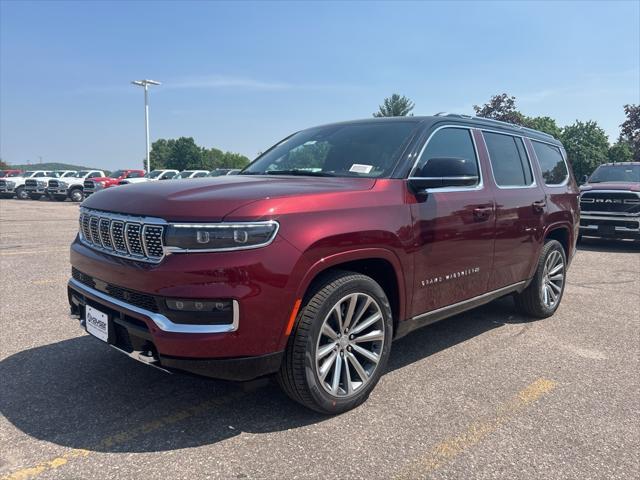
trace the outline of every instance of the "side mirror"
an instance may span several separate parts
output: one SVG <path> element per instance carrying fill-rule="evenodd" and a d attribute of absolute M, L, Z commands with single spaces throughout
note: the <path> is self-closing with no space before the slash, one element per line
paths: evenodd
<path fill-rule="evenodd" d="M 587 175 L 583 175 L 581 183 L 584 184 L 588 182 L 589 176 Z"/>
<path fill-rule="evenodd" d="M 467 187 L 477 185 L 479 181 L 478 168 L 476 163 L 467 159 L 454 157 L 444 157 L 442 158 L 430 158 L 422 169 L 414 176 L 409 178 L 408 183 L 409 189 L 415 194 L 425 194 L 428 189 L 433 189 L 451 187 Z"/>

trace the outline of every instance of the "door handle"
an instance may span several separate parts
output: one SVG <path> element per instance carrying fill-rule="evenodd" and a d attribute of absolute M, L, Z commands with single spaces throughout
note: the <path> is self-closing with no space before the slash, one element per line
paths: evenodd
<path fill-rule="evenodd" d="M 474 208 L 473 213 L 476 220 L 481 221 L 487 220 L 490 216 L 493 210 L 492 206 L 488 207 L 480 207 Z"/>
<path fill-rule="evenodd" d="M 546 202 L 545 200 L 541 200 L 539 201 L 534 201 L 532 204 L 533 209 L 535 213 L 543 213 L 546 207 Z"/>

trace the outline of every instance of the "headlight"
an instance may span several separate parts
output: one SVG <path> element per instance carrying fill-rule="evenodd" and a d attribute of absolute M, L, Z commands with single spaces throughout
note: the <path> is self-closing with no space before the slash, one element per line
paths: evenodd
<path fill-rule="evenodd" d="M 65 189 L 69 186 L 68 185 L 66 182 L 58 180 L 58 187 L 61 188 Z"/>
<path fill-rule="evenodd" d="M 41 180 L 37 181 L 37 185 L 40 187 L 43 187 L 47 185 L 47 181 L 39 181 Z"/>
<path fill-rule="evenodd" d="M 168 226 L 166 231 L 165 242 L 168 251 L 176 252 L 201 251 L 219 251 L 238 250 L 256 248 L 268 245 L 273 241 L 277 232 L 279 225 L 276 221 L 268 221 L 264 222 L 233 223 L 205 224 L 173 224 Z"/>
<path fill-rule="evenodd" d="M 6 184 L 7 188 L 11 189 L 15 187 L 15 182 L 11 181 L 6 181 Z"/>
<path fill-rule="evenodd" d="M 94 187 L 97 191 L 97 189 L 101 189 L 105 187 L 105 183 L 107 182 L 94 182 Z"/>

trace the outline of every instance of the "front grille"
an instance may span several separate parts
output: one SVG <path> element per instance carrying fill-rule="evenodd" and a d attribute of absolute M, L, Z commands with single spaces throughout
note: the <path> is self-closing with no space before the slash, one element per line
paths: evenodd
<path fill-rule="evenodd" d="M 580 221 L 580 226 L 586 227 L 587 226 L 591 226 L 610 225 L 616 227 L 622 227 L 630 229 L 636 229 L 640 228 L 640 222 L 621 219 L 588 219 L 582 218 Z"/>
<path fill-rule="evenodd" d="M 56 180 L 49 180 L 48 185 L 49 188 L 59 188 L 59 182 Z"/>
<path fill-rule="evenodd" d="M 164 228 L 160 219 L 157 224 L 143 218 L 116 214 L 82 208 L 80 215 L 80 238 L 86 245 L 113 255 L 139 261 L 157 263 L 161 261 L 164 255 L 164 248 L 163 244 Z"/>
<path fill-rule="evenodd" d="M 93 181 L 87 180 L 83 182 L 83 188 L 86 190 L 92 190 L 95 188 L 95 184 Z"/>
<path fill-rule="evenodd" d="M 28 187 L 37 187 L 38 183 L 37 180 L 35 180 L 27 179 L 25 182 L 25 186 Z"/>
<path fill-rule="evenodd" d="M 80 271 L 74 267 L 72 270 L 72 277 L 77 281 L 91 288 L 98 290 L 126 303 L 157 313 L 160 311 L 157 300 L 154 296 L 114 285 L 110 283 L 95 279 L 88 275 Z"/>
<path fill-rule="evenodd" d="M 6 181 L 2 180 L 0 180 L 0 188 L 6 188 Z"/>
<path fill-rule="evenodd" d="M 584 192 L 581 196 L 580 203 L 582 212 L 596 212 L 631 213 L 640 213 L 640 195 L 632 192 L 595 192 Z"/>

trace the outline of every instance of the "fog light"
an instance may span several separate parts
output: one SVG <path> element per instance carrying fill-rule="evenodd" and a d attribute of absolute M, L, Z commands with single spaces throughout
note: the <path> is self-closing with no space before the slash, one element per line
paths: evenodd
<path fill-rule="evenodd" d="M 222 300 L 208 301 L 200 300 L 178 299 L 166 299 L 165 301 L 168 309 L 173 311 L 190 312 L 231 312 L 233 307 L 232 306 L 232 300 Z"/>

